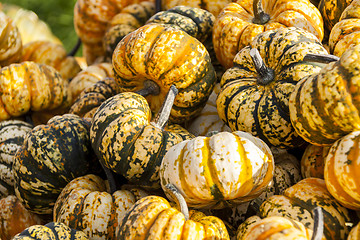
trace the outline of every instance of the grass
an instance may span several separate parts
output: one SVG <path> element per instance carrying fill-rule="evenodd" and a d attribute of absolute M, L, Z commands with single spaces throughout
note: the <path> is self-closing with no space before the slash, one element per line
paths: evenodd
<path fill-rule="evenodd" d="M 74 28 L 73 19 L 73 11 L 76 0 L 16 0 L 4 0 L 0 3 L 11 4 L 16 5 L 23 8 L 34 11 L 38 16 L 39 18 L 48 24 L 54 35 L 58 37 L 62 42 L 68 53 L 75 45 L 78 39 Z M 77 55 L 81 54 L 80 49 L 77 53 Z"/>

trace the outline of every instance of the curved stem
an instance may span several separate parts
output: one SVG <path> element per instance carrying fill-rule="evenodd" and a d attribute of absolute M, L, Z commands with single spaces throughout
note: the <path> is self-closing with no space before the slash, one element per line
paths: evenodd
<path fill-rule="evenodd" d="M 73 48 L 67 55 L 68 56 L 75 56 L 75 55 L 79 49 L 81 45 L 81 43 L 82 43 L 80 38 L 79 37 L 75 46 Z"/>
<path fill-rule="evenodd" d="M 189 221 L 189 211 L 186 202 L 184 198 L 176 187 L 172 184 L 168 184 L 164 187 L 168 190 L 167 193 L 171 193 L 170 194 L 172 198 L 180 208 L 180 211 L 184 214 L 186 222 L 188 219 Z"/>
<path fill-rule="evenodd" d="M 304 61 L 317 62 L 322 63 L 326 63 L 326 64 L 331 62 L 338 61 L 340 58 L 334 55 L 328 54 L 313 54 L 310 53 L 306 54 L 303 60 Z"/>
<path fill-rule="evenodd" d="M 263 25 L 269 21 L 270 20 L 270 16 L 263 11 L 262 4 L 261 0 L 254 0 L 253 3 L 253 8 L 254 16 L 253 23 Z"/>
<path fill-rule="evenodd" d="M 145 86 L 141 89 L 135 92 L 136 93 L 145 97 L 149 95 L 158 95 L 160 93 L 160 89 L 159 87 L 154 81 L 150 80 L 146 80 L 143 85 Z"/>
<path fill-rule="evenodd" d="M 117 192 L 117 185 L 115 179 L 115 178 L 112 171 L 108 168 L 100 161 L 99 161 L 106 175 L 108 182 L 109 182 L 110 192 L 111 196 L 116 190 Z"/>
<path fill-rule="evenodd" d="M 162 1 L 160 0 L 155 0 L 155 13 L 157 13 L 161 11 L 161 7 Z"/>
<path fill-rule="evenodd" d="M 322 209 L 322 208 L 318 206 L 319 207 L 317 207 L 313 209 L 314 219 L 314 227 L 313 234 L 311 240 L 320 240 L 323 238 L 324 220 Z"/>
<path fill-rule="evenodd" d="M 259 76 L 258 79 L 258 83 L 262 85 L 266 85 L 273 81 L 275 77 L 275 74 L 273 69 L 267 67 L 263 61 L 259 52 L 256 48 L 252 48 L 250 51 L 250 55 L 252 59 L 257 72 Z"/>
<path fill-rule="evenodd" d="M 170 114 L 174 101 L 175 98 L 178 92 L 178 91 L 175 85 L 172 85 L 170 88 L 168 93 L 166 97 L 160 110 L 155 118 L 152 122 L 153 125 L 162 129 L 164 128 L 168 121 Z"/>

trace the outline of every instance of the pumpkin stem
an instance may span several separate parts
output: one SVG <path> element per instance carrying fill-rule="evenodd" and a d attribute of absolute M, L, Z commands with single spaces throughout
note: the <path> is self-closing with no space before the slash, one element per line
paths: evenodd
<path fill-rule="evenodd" d="M 304 61 L 316 62 L 321 63 L 326 63 L 326 64 L 331 62 L 338 61 L 340 58 L 334 55 L 328 54 L 313 54 L 310 53 L 306 54 L 303 60 Z"/>
<path fill-rule="evenodd" d="M 158 95 L 160 93 L 160 89 L 159 87 L 154 81 L 150 80 L 145 80 L 143 84 L 144 86 L 143 88 L 135 92 L 136 93 L 144 97 L 148 96 L 149 95 Z"/>
<path fill-rule="evenodd" d="M 253 3 L 253 8 L 254 16 L 253 23 L 263 25 L 267 23 L 270 19 L 270 15 L 267 14 L 263 11 L 262 6 L 262 0 L 254 0 Z"/>
<path fill-rule="evenodd" d="M 275 77 L 275 74 L 273 69 L 267 67 L 262 59 L 262 58 L 259 52 L 256 48 L 252 48 L 250 51 L 250 55 L 252 59 L 257 72 L 259 75 L 257 82 L 262 85 L 266 85 L 273 81 Z"/>
<path fill-rule="evenodd" d="M 159 112 L 152 123 L 154 125 L 162 129 L 165 127 L 168 121 L 172 107 L 173 106 L 174 100 L 178 92 L 178 91 L 175 85 L 171 85 L 171 86 L 167 95 Z"/>
<path fill-rule="evenodd" d="M 100 161 L 99 161 L 106 175 L 106 177 L 108 181 L 110 190 L 110 194 L 112 195 L 116 190 L 117 192 L 117 186 L 115 178 L 112 171 L 108 168 Z"/>
<path fill-rule="evenodd" d="M 82 42 L 80 38 L 79 37 L 75 46 L 73 48 L 67 55 L 68 56 L 75 56 L 75 55 L 80 47 Z"/>
<path fill-rule="evenodd" d="M 314 219 L 314 227 L 313 234 L 311 240 L 321 240 L 323 236 L 324 223 L 324 219 L 322 209 L 321 207 L 317 206 L 317 207 L 313 209 Z"/>
<path fill-rule="evenodd" d="M 189 221 L 189 211 L 186 202 L 184 198 L 177 188 L 172 184 L 168 184 L 164 187 L 168 190 L 170 190 L 166 192 L 169 193 L 170 193 L 172 200 L 174 200 L 176 203 L 179 208 L 180 206 L 180 211 L 182 212 L 185 217 L 186 222 L 188 219 Z"/>
<path fill-rule="evenodd" d="M 162 4 L 161 0 L 155 0 L 155 13 L 157 13 L 161 11 L 161 4 Z"/>

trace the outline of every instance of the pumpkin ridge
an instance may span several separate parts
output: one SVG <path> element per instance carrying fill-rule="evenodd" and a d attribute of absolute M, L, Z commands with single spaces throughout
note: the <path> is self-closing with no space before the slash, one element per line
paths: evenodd
<path fill-rule="evenodd" d="M 259 105 L 263 97 L 264 99 L 265 95 L 265 90 L 263 94 L 258 100 L 256 105 L 255 103 L 255 108 L 253 112 L 253 115 L 254 123 L 253 127 L 255 127 L 255 132 L 253 128 L 252 131 L 257 133 L 255 134 L 261 139 L 268 145 L 272 145 L 267 138 L 268 137 L 265 137 L 264 133 L 261 127 L 260 128 L 260 123 L 258 117 L 256 116 L 261 116 L 261 112 L 259 112 Z"/>
<path fill-rule="evenodd" d="M 78 217 L 79 213 L 81 213 L 82 212 L 84 207 L 84 203 L 86 199 L 91 192 L 90 190 L 88 193 L 84 195 L 80 202 L 78 203 L 77 207 L 74 208 L 73 217 L 73 219 L 69 219 L 69 221 L 68 226 L 71 228 L 81 228 L 82 226 L 83 219 L 82 217 Z M 70 191 L 67 196 L 71 196 L 73 192 L 74 191 L 78 190 L 75 188 Z M 62 208 L 58 209 L 61 210 L 61 209 Z"/>
<path fill-rule="evenodd" d="M 275 90 L 276 89 L 272 88 L 270 90 L 271 96 L 272 94 L 274 101 L 272 102 L 275 102 L 275 107 L 276 105 L 279 112 L 279 115 L 288 122 L 290 123 L 290 120 L 289 109 L 283 109 L 283 108 L 280 103 L 278 98 L 276 97 Z"/>
<path fill-rule="evenodd" d="M 182 11 L 182 9 L 176 8 L 172 8 L 167 11 L 175 13 L 181 15 L 182 15 L 190 19 L 196 24 L 198 32 L 201 32 L 201 25 L 199 25 L 203 22 L 198 18 L 197 19 L 196 15 L 192 14 L 190 14 L 186 11 Z M 203 2 L 203 0 L 200 1 Z"/>

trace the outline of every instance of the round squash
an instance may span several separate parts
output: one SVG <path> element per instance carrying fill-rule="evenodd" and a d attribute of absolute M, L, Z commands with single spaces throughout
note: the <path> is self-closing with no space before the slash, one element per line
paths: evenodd
<path fill-rule="evenodd" d="M 26 61 L 19 64 L 11 64 L 0 69 L 0 120 L 5 120 L 23 115 L 30 111 L 53 110 L 57 108 L 64 108 L 70 105 L 71 101 L 71 95 L 68 86 L 68 81 L 63 79 L 59 73 L 51 66 L 40 64 L 30 61 Z"/>
<path fill-rule="evenodd" d="M 360 131 L 355 131 L 336 141 L 331 147 L 325 159 L 324 177 L 327 188 L 333 197 L 345 207 L 351 209 L 358 211 L 360 210 L 360 185 L 358 177 L 360 166 L 359 160 L 360 158 L 359 154 L 360 146 Z"/>
<path fill-rule="evenodd" d="M 109 193 L 104 180 L 97 176 L 92 174 L 87 175 L 76 178 L 67 184 L 57 199 L 54 207 L 53 218 L 54 221 L 63 223 L 71 228 L 83 231 L 90 239 L 115 239 L 115 234 L 119 229 L 119 223 L 127 210 L 139 199 L 148 195 L 143 190 L 134 188 L 130 190 L 118 190 L 113 193 Z"/>
<path fill-rule="evenodd" d="M 359 112 L 360 100 L 359 96 L 360 88 L 360 81 L 357 80 L 360 73 L 360 63 L 358 60 L 360 57 L 360 45 L 357 45 L 344 52 L 338 61 L 334 61 L 327 64 L 317 73 L 306 76 L 299 81 L 291 94 L 289 99 L 290 119 L 295 131 L 306 141 L 315 145 L 324 146 L 333 144 L 335 141 L 353 131 L 360 129 L 360 117 Z"/>
<path fill-rule="evenodd" d="M 21 201 L 27 209 L 39 214 L 51 214 L 56 200 L 62 189 L 74 178 L 93 172 L 97 173 L 100 166 L 94 158 L 90 143 L 89 134 L 88 123 L 84 120 L 77 116 L 72 114 L 66 114 L 51 118 L 46 125 L 39 125 L 33 128 L 27 135 L 22 146 L 17 152 L 15 156 L 13 168 L 15 183 L 15 194 Z"/>
<path fill-rule="evenodd" d="M 51 222 L 44 225 L 36 225 L 29 227 L 22 232 L 16 235 L 12 240 L 55 240 L 59 239 L 66 240 L 87 240 L 89 239 L 86 234 L 80 231 L 72 229 L 62 223 Z"/>
<path fill-rule="evenodd" d="M 311 144 L 309 144 L 306 148 L 303 155 L 302 154 L 301 163 L 301 174 L 303 178 L 306 178 L 311 177 L 324 179 L 324 173 L 325 159 L 329 151 L 330 146 L 319 146 Z"/>
<path fill-rule="evenodd" d="M 25 208 L 21 203 L 17 197 L 13 195 L 8 196 L 0 200 L 0 239 L 5 240 L 9 240 L 13 238 L 17 234 L 21 232 L 28 227 L 38 224 L 42 224 L 43 220 L 38 216 L 36 214 L 32 213 Z"/>
<path fill-rule="evenodd" d="M 241 49 L 250 44 L 257 35 L 265 31 L 289 27 L 296 27 L 301 28 L 315 35 L 321 42 L 324 36 L 323 29 L 323 21 L 319 10 L 308 0 L 239 0 L 233 3 L 230 3 L 222 9 L 214 24 L 213 35 L 213 43 L 216 56 L 220 63 L 227 69 L 233 66 L 233 60 L 235 56 Z"/>
<path fill-rule="evenodd" d="M 249 132 L 265 141 L 268 145 L 283 148 L 293 148 L 301 145 L 305 142 L 295 131 L 290 120 L 289 107 L 289 102 L 290 94 L 293 92 L 298 81 L 304 77 L 321 70 L 322 65 L 316 64 L 310 61 L 303 61 L 304 57 L 309 53 L 316 53 L 327 54 L 326 50 L 314 35 L 304 30 L 297 28 L 285 28 L 263 32 L 256 36 L 250 45 L 238 52 L 234 59 L 234 66 L 226 71 L 223 75 L 221 81 L 221 90 L 217 99 L 217 109 L 220 117 L 230 128 L 233 131 L 239 130 Z"/>
<path fill-rule="evenodd" d="M 306 178 L 285 190 L 282 195 L 275 195 L 264 201 L 260 208 L 260 217 L 263 218 L 271 216 L 282 216 L 300 222 L 305 225 L 305 227 L 311 230 L 314 228 L 314 218 L 313 209 L 318 206 L 322 208 L 324 219 L 324 237 L 328 240 L 332 240 L 345 239 L 345 238 L 349 232 L 348 224 L 350 224 L 352 220 L 350 218 L 349 211 L 344 207 L 342 207 L 328 191 L 326 187 L 324 179 L 312 178 Z"/>
<path fill-rule="evenodd" d="M 190 119 L 198 115 L 204 106 L 215 84 L 216 76 L 209 54 L 203 44 L 183 31 L 176 29 L 169 25 L 151 24 L 147 24 L 129 34 L 119 42 L 114 52 L 112 60 L 116 81 L 117 81 L 121 92 L 134 92 L 144 88 L 144 85 L 150 82 L 158 87 L 160 91 L 155 95 L 148 95 L 146 98 L 153 112 L 158 112 L 164 101 L 166 94 L 169 92 L 170 86 L 174 84 L 178 90 L 170 116 L 170 121 L 176 123 L 180 123 Z"/>
<path fill-rule="evenodd" d="M 26 122 L 19 120 L 6 120 L 0 122 L 0 198 L 5 197 L 11 194 L 14 194 L 14 184 L 13 165 L 16 152 L 22 147 L 26 135 L 30 132 L 33 127 L 32 125 Z"/>
<path fill-rule="evenodd" d="M 202 208 L 223 208 L 227 206 L 237 204 L 251 200 L 259 196 L 266 188 L 273 176 L 274 170 L 274 165 L 273 156 L 269 147 L 261 140 L 245 132 L 237 131 L 231 133 L 227 132 L 223 132 L 215 134 L 210 137 L 199 136 L 192 139 L 183 141 L 170 148 L 166 154 L 160 167 L 160 178 L 162 188 L 168 196 L 169 192 L 164 188 L 168 184 L 173 184 L 181 193 L 184 197 L 189 207 Z"/>

